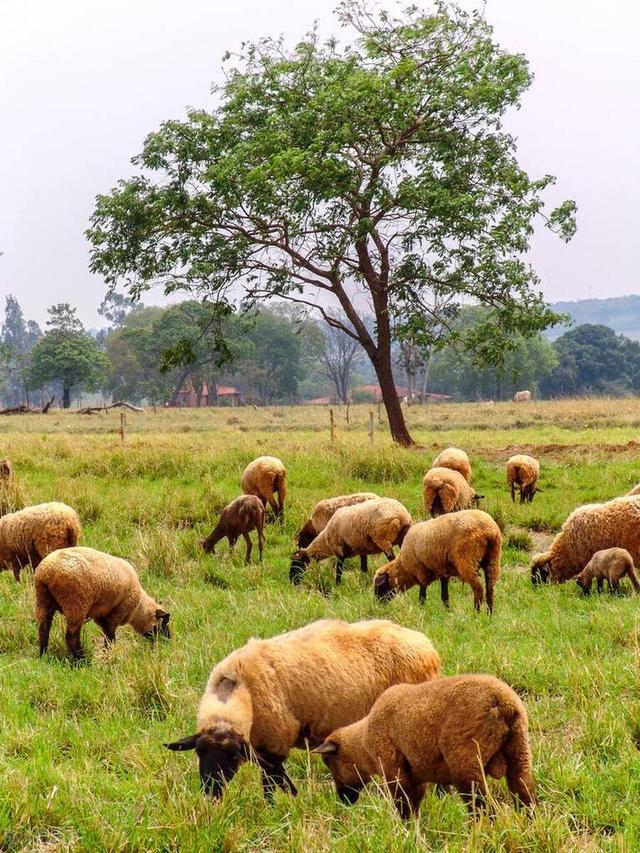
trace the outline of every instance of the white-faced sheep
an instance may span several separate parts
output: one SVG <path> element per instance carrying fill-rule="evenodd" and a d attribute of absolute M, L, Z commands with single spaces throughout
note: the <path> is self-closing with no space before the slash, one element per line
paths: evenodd
<path fill-rule="evenodd" d="M 156 603 L 142 588 L 134 568 L 125 560 L 85 547 L 72 547 L 53 552 L 42 561 L 35 572 L 36 619 L 39 623 L 39 647 L 41 656 L 47 650 L 50 630 L 54 615 L 59 611 L 66 619 L 66 644 L 74 659 L 82 659 L 84 655 L 80 640 L 81 629 L 85 621 L 93 619 L 105 635 L 105 644 L 114 642 L 116 628 L 126 624 L 149 639 L 158 635 L 169 636 L 169 614 Z"/>
<path fill-rule="evenodd" d="M 475 491 L 458 471 L 443 467 L 435 467 L 426 472 L 423 479 L 423 498 L 426 515 L 436 516 L 468 508 L 482 499 L 483 495 L 477 495 Z"/>
<path fill-rule="evenodd" d="M 348 724 L 366 715 L 379 695 L 393 684 L 422 682 L 438 676 L 440 669 L 439 656 L 425 635 L 381 619 L 350 624 L 334 619 L 324 619 L 268 640 L 251 640 L 243 647 L 233 652 L 213 669 L 200 704 L 196 734 L 165 746 L 174 751 L 197 750 L 201 783 L 205 793 L 218 797 L 243 761 L 254 760 L 261 768 L 265 794 L 270 797 L 276 786 L 295 794 L 296 790 L 283 765 L 293 747 L 319 746 L 334 729 Z"/>
<path fill-rule="evenodd" d="M 431 468 L 436 468 L 440 467 L 454 470 L 461 474 L 469 484 L 472 477 L 472 471 L 469 459 L 465 451 L 457 448 L 450 447 L 442 451 L 433 461 Z"/>
<path fill-rule="evenodd" d="M 537 483 L 540 472 L 540 465 L 538 460 L 528 455 L 522 454 L 518 454 L 509 458 L 507 462 L 507 483 L 510 488 L 512 501 L 515 502 L 516 487 L 519 491 L 521 505 L 527 501 L 531 502 L 536 492 L 543 491 L 537 487 Z"/>
<path fill-rule="evenodd" d="M 46 555 L 59 548 L 71 547 L 77 545 L 81 534 L 80 520 L 76 511 L 64 503 L 52 502 L 28 507 L 0 518 L 0 570 L 7 569 L 12 570 L 15 578 L 19 580 L 22 567 L 29 564 L 35 568 Z"/>
<path fill-rule="evenodd" d="M 375 776 L 381 775 L 403 819 L 418 811 L 428 784 L 453 785 L 473 810 L 475 797 L 481 803 L 487 793 L 486 776 L 500 779 L 506 776 L 509 789 L 525 806 L 533 805 L 535 793 L 526 709 L 517 694 L 504 682 L 490 675 L 460 675 L 438 678 L 425 684 L 393 686 L 381 695 L 365 718 L 333 732 L 315 752 L 321 754 L 332 774 L 338 795 L 346 803 L 355 804 L 364 785 Z"/>
<path fill-rule="evenodd" d="M 427 586 L 435 581 L 440 580 L 442 602 L 448 607 L 448 583 L 450 578 L 457 577 L 471 586 L 474 596 L 474 608 L 479 611 L 483 600 L 483 587 L 480 578 L 481 570 L 485 576 L 487 610 L 492 612 L 494 587 L 499 578 L 502 542 L 501 530 L 490 515 L 480 510 L 465 510 L 415 524 L 407 533 L 396 559 L 381 567 L 375 574 L 374 589 L 377 597 L 384 600 L 419 584 L 421 602 L 425 600 Z"/>
<path fill-rule="evenodd" d="M 330 519 L 338 509 L 378 498 L 379 496 L 373 493 L 362 492 L 328 498 L 318 501 L 312 511 L 311 515 L 297 535 L 296 542 L 299 548 L 308 547 L 315 538 L 326 526 Z"/>
<path fill-rule="evenodd" d="M 353 556 L 360 556 L 362 572 L 367 572 L 367 556 L 383 553 L 391 560 L 394 556 L 393 545 L 401 544 L 412 523 L 412 519 L 407 509 L 398 501 L 388 498 L 378 498 L 338 509 L 321 532 L 307 548 L 300 549 L 292 556 L 289 579 L 294 583 L 299 583 L 310 560 L 322 560 L 332 556 L 337 557 L 336 576 L 336 584 L 340 584 L 344 565 L 344 560 Z"/>
<path fill-rule="evenodd" d="M 640 564 L 640 496 L 626 496 L 603 503 L 581 506 L 569 515 L 547 551 L 533 556 L 531 575 L 532 583 L 547 582 L 563 582 L 577 575 L 597 551 L 613 547 L 625 548 L 630 554 L 635 565 Z"/>
<path fill-rule="evenodd" d="M 618 592 L 621 578 L 628 577 L 636 592 L 640 592 L 640 583 L 636 575 L 633 560 L 628 551 L 624 548 L 614 547 L 596 552 L 584 568 L 576 578 L 577 583 L 586 594 L 590 592 L 593 580 L 596 580 L 598 594 L 602 592 L 603 584 L 606 579 L 609 592 Z"/>
<path fill-rule="evenodd" d="M 242 495 L 230 503 L 222 510 L 219 521 L 214 529 L 201 543 L 205 553 L 214 554 L 215 544 L 225 536 L 228 540 L 232 551 L 238 538 L 242 535 L 247 545 L 246 558 L 246 563 L 250 562 L 252 543 L 249 534 L 253 529 L 257 531 L 259 559 L 263 559 L 265 509 L 259 498 L 254 495 Z"/>
<path fill-rule="evenodd" d="M 276 517 L 282 517 L 284 513 L 284 504 L 287 493 L 286 480 L 287 476 L 285 467 L 280 459 L 270 456 L 263 456 L 257 458 L 247 465 L 241 477 L 241 487 L 244 494 L 255 495 L 261 500 L 264 507 L 268 504 L 272 509 Z M 277 503 L 274 497 L 277 493 Z"/>

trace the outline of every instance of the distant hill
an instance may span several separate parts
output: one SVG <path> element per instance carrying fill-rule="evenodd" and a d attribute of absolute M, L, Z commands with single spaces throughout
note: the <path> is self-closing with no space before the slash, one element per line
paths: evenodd
<path fill-rule="evenodd" d="M 640 340 L 640 295 L 629 295 L 625 296 L 603 299 L 587 299 L 569 302 L 558 302 L 552 305 L 553 310 L 559 313 L 568 314 L 576 325 L 587 323 L 605 325 L 635 340 Z M 552 341 L 565 332 L 568 328 L 559 326 L 549 330 L 545 333 Z"/>

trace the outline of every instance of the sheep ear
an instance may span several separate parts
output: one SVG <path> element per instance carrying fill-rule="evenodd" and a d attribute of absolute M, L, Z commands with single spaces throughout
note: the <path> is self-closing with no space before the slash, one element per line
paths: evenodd
<path fill-rule="evenodd" d="M 186 751 L 195 749 L 196 742 L 198 738 L 198 734 L 194 734 L 172 743 L 168 743 L 162 744 L 168 749 L 175 751 Z"/>
<path fill-rule="evenodd" d="M 322 744 L 311 751 L 316 754 L 325 755 L 336 754 L 339 749 L 338 744 L 333 741 L 327 740 Z"/>

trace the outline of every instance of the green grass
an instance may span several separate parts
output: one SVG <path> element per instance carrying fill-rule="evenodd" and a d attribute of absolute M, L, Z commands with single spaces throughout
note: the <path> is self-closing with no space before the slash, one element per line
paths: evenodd
<path fill-rule="evenodd" d="M 640 402 L 624 400 L 559 404 L 438 406 L 411 410 L 407 418 L 424 451 L 393 448 L 383 423 L 371 447 L 367 435 L 368 407 L 352 407 L 349 428 L 337 408 L 337 443 L 330 447 L 325 409 L 249 409 L 129 414 L 126 446 L 119 444 L 117 414 L 86 417 L 74 414 L 0 419 L 1 455 L 12 458 L 27 504 L 58 498 L 78 507 L 84 526 L 84 543 L 132 559 L 146 588 L 172 612 L 173 640 L 152 646 L 124 627 L 113 649 L 104 650 L 98 629 L 90 622 L 82 634 L 90 663 L 76 668 L 67 661 L 62 620 L 55 620 L 49 657 L 38 660 L 31 573 L 18 586 L 9 572 L 0 572 L 0 851 L 392 851 L 576 851 L 640 849 L 640 719 L 638 602 L 633 596 L 581 596 L 575 584 L 534 590 L 528 581 L 529 547 L 542 548 L 576 505 L 621 494 L 640 479 Z M 445 673 L 484 671 L 501 676 L 521 694 L 528 708 L 540 804 L 533 817 L 514 812 L 502 784 L 492 783 L 496 818 L 473 824 L 456 796 L 427 795 L 418 821 L 403 825 L 375 785 L 351 810 L 338 804 L 323 763 L 301 751 L 293 752 L 288 766 L 301 794 L 294 800 L 279 792 L 271 806 L 263 802 L 257 769 L 244 766 L 218 805 L 200 795 L 194 756 L 169 753 L 161 743 L 192 732 L 198 700 L 212 665 L 251 636 L 270 636 L 329 614 L 350 620 L 383 615 L 427 633 L 440 652 Z M 445 612 L 433 587 L 422 609 L 415 590 L 385 606 L 375 602 L 370 584 L 354 565 L 336 591 L 329 562 L 310 568 L 302 588 L 291 588 L 287 579 L 294 534 L 317 498 L 358 489 L 398 497 L 421 519 L 421 478 L 437 451 L 451 443 L 468 449 L 474 469 L 474 487 L 486 496 L 482 506 L 497 518 L 505 532 L 503 568 L 493 618 L 473 613 L 470 589 L 452 584 L 450 612 Z M 251 458 L 264 452 L 281 456 L 290 472 L 286 523 L 268 526 L 264 565 L 243 566 L 243 543 L 232 558 L 223 542 L 213 558 L 203 554 L 197 541 L 210 530 L 221 507 L 238 494 L 240 471 Z M 542 460 L 541 494 L 526 506 L 512 505 L 505 481 L 505 459 L 520 448 L 530 448 Z"/>

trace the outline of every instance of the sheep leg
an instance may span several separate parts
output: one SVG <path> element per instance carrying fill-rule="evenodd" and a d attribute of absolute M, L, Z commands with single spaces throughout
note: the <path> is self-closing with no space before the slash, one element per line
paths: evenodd
<path fill-rule="evenodd" d="M 242 534 L 245 540 L 247 546 L 247 550 L 246 554 L 245 563 L 248 564 L 251 562 L 252 543 L 249 533 L 245 532 Z"/>
<path fill-rule="evenodd" d="M 263 524 L 261 520 L 257 526 L 258 547 L 259 553 L 259 561 L 262 562 L 263 558 L 264 537 L 263 528 Z"/>
<path fill-rule="evenodd" d="M 532 769 L 532 764 L 527 732 L 521 721 L 517 721 L 513 727 L 511 735 L 503 746 L 503 751 L 507 761 L 507 782 L 509 790 L 514 797 L 518 797 L 521 803 L 528 807 L 535 805 L 535 784 Z"/>
<path fill-rule="evenodd" d="M 22 565 L 20 559 L 15 555 L 10 562 L 10 566 L 14 576 L 16 582 L 20 582 L 20 576 Z"/>
<path fill-rule="evenodd" d="M 609 592 L 614 594 L 618 594 L 620 590 L 620 585 L 619 580 L 615 580 L 612 582 L 608 580 L 609 588 Z"/>
<path fill-rule="evenodd" d="M 51 626 L 56 611 L 55 608 L 49 608 L 41 618 L 39 626 L 39 654 L 41 658 L 47 652 Z"/>
<path fill-rule="evenodd" d="M 267 800 L 272 800 L 276 787 L 295 796 L 297 795 L 297 788 L 287 773 L 284 767 L 284 758 L 268 752 L 261 752 L 256 754 L 256 759 L 262 773 L 262 779 L 264 795 Z"/>
<path fill-rule="evenodd" d="M 367 555 L 361 555 L 360 558 L 360 566 L 361 572 L 362 572 L 366 574 L 368 571 L 368 562 Z"/>
<path fill-rule="evenodd" d="M 425 789 L 425 785 L 414 785 L 406 773 L 400 773 L 397 777 L 388 783 L 389 790 L 395 805 L 402 819 L 406 820 L 418 812 L 421 803 L 424 795 Z"/>
<path fill-rule="evenodd" d="M 388 561 L 392 562 L 395 558 L 394 552 L 392 547 L 388 547 L 390 548 L 383 550 L 383 552 Z"/>
<path fill-rule="evenodd" d="M 84 659 L 84 652 L 80 642 L 80 637 L 82 625 L 82 621 L 78 624 L 68 622 L 65 637 L 66 642 L 68 649 L 74 660 L 80 661 Z"/>
<path fill-rule="evenodd" d="M 486 782 L 480 777 L 477 779 L 464 779 L 454 780 L 454 786 L 465 803 L 470 814 L 476 816 L 478 811 L 485 808 L 487 791 Z"/>
<path fill-rule="evenodd" d="M 419 588 L 419 604 L 424 605 L 426 600 L 426 586 L 421 585 Z"/>
<path fill-rule="evenodd" d="M 441 600 L 445 608 L 449 608 L 449 588 L 448 590 L 449 578 L 441 578 L 440 581 L 441 596 Z"/>
<path fill-rule="evenodd" d="M 634 569 L 630 567 L 626 573 L 636 592 L 640 592 L 640 584 L 637 577 Z"/>
<path fill-rule="evenodd" d="M 511 498 L 513 503 L 515 503 L 515 482 L 511 484 Z"/>
<path fill-rule="evenodd" d="M 484 568 L 484 572 L 486 591 L 486 600 L 488 613 L 491 614 L 493 609 L 493 593 L 494 595 L 493 582 L 489 568 Z"/>
<path fill-rule="evenodd" d="M 472 587 L 474 598 L 474 608 L 478 613 L 481 609 L 484 596 L 484 592 L 482 584 L 477 576 L 469 579 L 468 584 Z"/>
<path fill-rule="evenodd" d="M 597 593 L 600 594 L 603 592 L 603 578 L 598 578 L 596 579 L 597 587 Z"/>
<path fill-rule="evenodd" d="M 272 494 L 267 500 L 276 518 L 280 516 L 281 511 Z"/>
<path fill-rule="evenodd" d="M 104 635 L 104 643 L 105 649 L 115 642 L 115 628 L 111 622 L 107 617 L 94 620 Z"/>
<path fill-rule="evenodd" d="M 342 574 L 344 570 L 345 566 L 344 557 L 337 557 L 336 568 L 336 585 L 341 585 Z"/>

